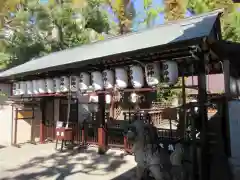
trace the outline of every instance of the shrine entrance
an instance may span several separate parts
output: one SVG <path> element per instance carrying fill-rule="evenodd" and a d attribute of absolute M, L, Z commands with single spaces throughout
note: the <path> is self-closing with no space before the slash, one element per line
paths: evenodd
<path fill-rule="evenodd" d="M 131 145 L 124 134 L 129 125 L 138 118 L 146 124 L 153 124 L 159 121 L 158 127 L 158 138 L 156 143 L 167 149 L 171 154 L 175 149 L 176 144 L 182 144 L 185 157 L 180 166 L 188 175 L 188 179 L 195 180 L 210 180 L 214 171 L 211 166 L 218 146 L 226 161 L 229 150 L 229 145 L 227 120 L 228 114 L 228 101 L 230 89 L 230 62 L 213 47 L 221 40 L 220 19 L 221 10 L 209 13 L 140 32 L 127 35 L 122 37 L 109 39 L 91 45 L 78 47 L 74 49 L 54 53 L 50 56 L 46 56 L 34 61 L 34 67 L 31 60 L 15 69 L 0 73 L 0 77 L 4 77 L 9 80 L 14 80 L 13 87 L 13 96 L 17 96 L 23 99 L 42 97 L 41 108 L 44 115 L 40 125 L 40 132 L 44 133 L 44 127 L 48 120 L 45 116 L 49 115 L 49 119 L 54 119 L 56 139 L 71 141 L 73 145 L 85 145 L 90 143 L 98 145 L 99 154 L 104 154 L 109 148 L 117 145 L 131 154 Z M 206 74 L 217 74 L 224 73 L 225 83 L 225 92 L 222 94 L 217 112 L 220 116 L 212 124 L 208 117 L 207 111 L 214 103 L 214 98 L 208 95 L 206 79 Z M 171 111 L 168 125 L 159 120 L 166 114 L 161 108 L 152 107 L 156 98 L 156 94 L 162 89 L 181 89 L 181 103 L 175 108 L 176 112 Z M 187 102 L 187 89 L 195 89 L 197 93 L 196 102 Z M 185 82 L 185 78 L 197 76 L 197 84 L 189 86 Z M 59 114 L 56 113 L 55 102 L 59 99 Z M 60 60 L 53 63 L 51 57 Z M 28 85 L 32 85 L 32 91 L 28 90 Z M 180 77 L 181 85 L 176 83 Z M 51 110 L 55 113 L 50 117 Z M 160 38 L 160 33 L 165 35 Z M 221 138 L 217 139 L 221 133 Z M 26 68 L 30 70 L 25 72 Z M 65 60 L 66 56 L 69 60 Z"/>

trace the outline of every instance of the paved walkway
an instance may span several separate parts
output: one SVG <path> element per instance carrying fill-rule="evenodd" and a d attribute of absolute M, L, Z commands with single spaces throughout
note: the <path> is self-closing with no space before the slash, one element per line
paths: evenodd
<path fill-rule="evenodd" d="M 62 179 L 71 180 L 79 179 L 86 180 L 126 180 L 133 176 L 135 163 L 132 156 L 124 156 L 123 151 L 117 150 L 109 150 L 106 155 L 101 156 L 97 154 L 97 149 L 93 147 L 86 149 L 69 150 L 65 152 L 58 152 L 54 150 L 54 144 L 44 144 L 42 145 L 24 145 L 20 148 L 12 147 L 8 147 L 0 149 L 0 180 L 62 180 Z"/>

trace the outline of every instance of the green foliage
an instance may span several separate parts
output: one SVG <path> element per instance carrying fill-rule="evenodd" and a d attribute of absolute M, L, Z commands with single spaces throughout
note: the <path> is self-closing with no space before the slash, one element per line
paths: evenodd
<path fill-rule="evenodd" d="M 136 14 L 132 1 L 128 0 L 54 0 L 50 0 L 48 5 L 41 5 L 38 0 L 7 0 L 0 3 L 1 6 L 0 11 L 1 24 L 0 39 L 0 67 L 9 67 L 21 64 L 32 59 L 57 51 L 104 39 L 102 33 L 108 33 L 116 35 L 123 34 L 131 31 L 132 22 Z M 154 26 L 154 22 L 160 13 L 164 13 L 166 21 L 177 20 L 183 18 L 187 9 L 190 9 L 197 14 L 211 11 L 218 8 L 225 8 L 225 12 L 222 18 L 222 31 L 224 39 L 240 42 L 240 14 L 236 9 L 236 5 L 232 3 L 232 0 L 164 0 L 164 8 L 160 7 L 152 7 L 153 0 L 144 0 L 144 20 L 138 23 L 146 25 L 147 28 Z M 160 84 L 158 90 L 158 101 L 171 101 L 181 94 L 181 90 L 177 89 L 168 90 L 161 88 L 163 84 Z M 110 22 L 106 11 L 102 9 L 105 4 L 112 9 L 117 22 Z M 4 7 L 8 7 L 16 15 L 12 16 Z M 181 84 L 181 80 L 179 80 L 177 85 Z"/>
<path fill-rule="evenodd" d="M 116 18 L 118 22 L 117 23 L 118 27 L 114 30 L 118 31 L 113 34 L 124 34 L 130 32 L 131 32 L 132 24 L 132 22 L 136 14 L 133 4 L 133 2 L 129 0 L 103 0 L 106 5 L 111 8 L 115 18 Z"/>
<path fill-rule="evenodd" d="M 149 28 L 153 26 L 154 26 L 154 22 L 155 20 L 159 15 L 161 13 L 165 10 L 164 9 L 160 7 L 153 7 L 152 4 L 152 0 L 144 0 L 144 12 L 146 13 L 146 17 L 143 22 L 145 25 L 146 23 L 147 28 Z"/>
<path fill-rule="evenodd" d="M 71 2 L 63 1 L 65 2 L 46 5 L 39 4 L 38 0 L 26 0 L 24 4 L 20 5 L 14 16 L 6 15 L 7 19 L 5 22 L 4 26 L 1 30 L 2 37 L 1 39 L 4 43 L 6 47 L 0 57 L 0 63 L 8 67 L 18 65 L 35 58 L 57 51 L 73 47 L 103 39 L 101 33 L 108 32 L 109 28 L 108 18 L 106 12 L 100 9 L 101 0 L 89 0 L 86 6 L 77 8 L 73 6 Z M 5 36 L 7 31 L 11 32 L 9 36 Z"/>
<path fill-rule="evenodd" d="M 227 17 L 225 17 L 223 26 L 223 38 L 234 42 L 240 42 L 240 13 L 235 10 L 236 11 L 232 11 L 234 12 L 229 13 Z"/>
<path fill-rule="evenodd" d="M 187 6 L 187 8 L 193 11 L 195 12 L 193 13 L 200 14 L 204 12 L 209 12 L 211 9 L 212 5 L 211 2 L 213 1 L 209 1 L 205 0 L 207 1 L 203 0 L 205 1 L 201 0 L 189 0 Z"/>
<path fill-rule="evenodd" d="M 164 7 L 165 5 L 164 10 L 165 20 L 168 21 L 176 20 L 184 18 L 186 11 L 186 4 L 187 4 L 186 0 L 164 0 Z"/>
<path fill-rule="evenodd" d="M 165 0 L 165 6 L 164 8 L 158 7 L 153 7 L 152 5 L 153 1 L 151 0 L 144 0 L 144 12 L 146 15 L 143 22 L 141 22 L 147 26 L 147 28 L 153 27 L 155 25 L 154 22 L 159 15 L 161 13 L 165 13 L 165 18 L 167 18 L 167 20 L 174 20 L 182 18 L 186 11 L 185 4 L 186 4 L 184 0 L 180 1 L 170 0 Z M 158 102 L 162 102 L 171 103 L 174 99 L 179 97 L 181 93 L 181 89 L 169 89 L 161 88 L 166 85 L 164 83 L 160 83 L 158 86 L 157 91 L 157 100 Z M 182 83 L 181 78 L 179 78 L 178 83 L 177 81 L 176 86 L 180 86 Z"/>
<path fill-rule="evenodd" d="M 231 0 L 189 0 L 187 6 L 190 9 L 197 14 L 199 14 L 211 11 L 215 9 L 224 8 L 224 12 L 222 17 L 221 18 L 221 24 L 223 39 L 232 41 L 236 42 L 240 42 L 240 30 L 239 32 L 240 18 L 239 20 L 240 15 L 239 11 L 237 9 L 239 5 L 236 4 Z"/>
<path fill-rule="evenodd" d="M 157 102 L 164 102 L 169 103 L 173 102 L 173 100 L 180 97 L 182 93 L 182 90 L 181 89 L 167 88 L 167 89 L 162 87 L 165 87 L 165 84 L 164 83 L 160 83 L 158 86 L 157 91 Z M 174 86 L 182 86 L 182 81 L 180 77 L 177 82 Z"/>
<path fill-rule="evenodd" d="M 230 0 L 189 0 L 187 1 L 183 0 L 177 1 L 179 0 L 165 0 L 165 9 L 164 7 L 165 19 L 168 21 L 181 19 L 183 18 L 186 11 L 188 9 L 192 10 L 195 14 L 199 14 L 211 11 L 216 9 L 223 8 L 224 8 L 224 13 L 221 19 L 221 25 L 223 37 L 223 39 L 228 40 L 230 40 L 236 42 L 240 42 L 240 14 L 238 10 L 237 12 L 237 5 L 232 2 L 234 1 Z M 172 99 L 181 95 L 181 90 L 177 89 L 171 90 L 167 90 L 161 89 L 161 85 L 158 86 L 160 86 L 158 92 L 158 101 L 170 101 L 174 100 Z M 181 83 L 180 79 L 177 84 L 181 84 Z"/>
<path fill-rule="evenodd" d="M 0 69 L 4 69 L 8 67 L 5 65 L 9 64 L 10 56 L 10 55 L 6 53 L 0 52 Z"/>

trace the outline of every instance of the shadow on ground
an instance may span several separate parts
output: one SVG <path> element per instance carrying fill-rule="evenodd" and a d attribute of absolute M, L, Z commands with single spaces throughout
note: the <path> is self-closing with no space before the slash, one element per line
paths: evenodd
<path fill-rule="evenodd" d="M 69 151 L 57 152 L 48 156 L 35 157 L 31 159 L 25 164 L 23 164 L 18 167 L 14 169 L 10 169 L 6 170 L 9 176 L 5 176 L 0 180 L 7 180 L 11 179 L 15 180 L 22 180 L 43 178 L 43 179 L 47 178 L 59 180 L 65 179 L 66 177 L 71 176 L 77 174 L 82 174 L 91 175 L 91 177 L 96 176 L 104 176 L 111 172 L 117 171 L 122 165 L 127 163 L 124 157 L 125 157 L 123 153 L 121 154 L 114 151 L 110 151 L 105 155 L 99 155 L 95 149 L 78 149 L 80 148 Z M 112 180 L 121 180 L 122 178 L 120 176 L 116 179 L 115 178 Z M 127 177 L 124 174 L 123 177 Z"/>
<path fill-rule="evenodd" d="M 131 180 L 134 176 L 135 178 L 136 167 L 132 168 L 129 170 L 116 177 L 111 179 L 112 180 Z"/>
<path fill-rule="evenodd" d="M 0 149 L 5 148 L 7 146 L 0 145 Z"/>

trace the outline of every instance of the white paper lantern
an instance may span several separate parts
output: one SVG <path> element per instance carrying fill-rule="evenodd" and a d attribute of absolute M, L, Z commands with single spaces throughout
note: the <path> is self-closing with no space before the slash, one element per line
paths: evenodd
<path fill-rule="evenodd" d="M 237 90 L 239 96 L 240 94 L 240 79 L 237 79 L 236 81 L 237 89 L 238 91 Z"/>
<path fill-rule="evenodd" d="M 39 79 L 41 80 L 37 80 L 37 84 L 39 93 L 42 94 L 46 93 L 46 83 L 44 79 Z"/>
<path fill-rule="evenodd" d="M 195 107 L 194 108 L 194 112 L 197 113 L 199 109 L 197 106 Z M 195 99 L 193 99 L 189 102 L 196 103 L 197 103 L 197 100 Z"/>
<path fill-rule="evenodd" d="M 104 70 L 102 74 L 102 76 L 105 90 L 106 89 L 112 89 L 114 86 L 114 78 L 115 80 L 114 76 L 114 72 L 110 70 Z"/>
<path fill-rule="evenodd" d="M 128 84 L 128 76 L 127 71 L 123 68 L 117 68 L 115 69 L 115 73 L 116 87 L 117 87 L 121 89 L 127 88 Z"/>
<path fill-rule="evenodd" d="M 89 100 L 90 104 L 88 105 L 90 113 L 91 112 L 97 112 L 98 110 L 98 96 L 96 95 L 91 95 L 89 98 Z"/>
<path fill-rule="evenodd" d="M 139 66 L 130 66 L 130 77 L 131 83 L 134 89 L 135 88 L 142 88 L 144 85 L 144 76 L 142 68 Z"/>
<path fill-rule="evenodd" d="M 89 98 L 89 102 L 94 103 L 98 103 L 98 96 L 96 95 L 90 95 Z"/>
<path fill-rule="evenodd" d="M 60 93 L 61 92 L 60 88 L 60 84 L 61 84 L 60 78 L 57 78 L 57 77 L 53 79 L 54 87 L 54 92 L 56 93 Z"/>
<path fill-rule="evenodd" d="M 33 80 L 32 82 L 33 86 L 33 94 L 39 94 L 38 83 L 38 81 L 37 80 Z"/>
<path fill-rule="evenodd" d="M 21 81 L 19 82 L 20 86 L 19 91 L 19 95 L 23 95 L 27 93 L 27 92 L 26 82 L 25 81 Z"/>
<path fill-rule="evenodd" d="M 16 83 L 13 83 L 12 88 L 12 94 L 15 96 L 19 95 L 20 84 L 18 82 L 14 82 Z"/>
<path fill-rule="evenodd" d="M 70 90 L 73 92 L 77 92 L 79 89 L 79 77 L 77 76 L 71 76 L 70 79 Z"/>
<path fill-rule="evenodd" d="M 231 94 L 236 95 L 237 95 L 237 82 L 235 78 L 230 76 L 230 83 L 229 81 L 230 85 L 230 90 Z"/>
<path fill-rule="evenodd" d="M 45 80 L 46 82 L 46 89 L 47 93 L 54 93 L 55 92 L 54 85 L 54 80 L 50 78 L 49 78 Z"/>
<path fill-rule="evenodd" d="M 147 81 L 148 86 L 155 86 L 159 84 L 160 80 L 160 64 L 159 62 L 156 62 L 152 63 L 146 64 L 145 69 L 146 83 Z"/>
<path fill-rule="evenodd" d="M 34 94 L 33 93 L 33 82 L 31 81 L 26 81 L 27 90 L 27 94 L 30 95 Z"/>
<path fill-rule="evenodd" d="M 93 72 L 91 74 L 92 82 L 92 86 L 94 90 L 94 91 L 103 90 L 103 84 L 102 73 L 98 71 Z"/>
<path fill-rule="evenodd" d="M 131 93 L 129 97 L 129 101 L 133 103 L 143 103 L 145 100 L 145 96 L 141 94 L 133 93 Z"/>
<path fill-rule="evenodd" d="M 168 84 L 169 85 L 173 85 L 177 83 L 178 79 L 178 67 L 177 62 L 173 61 L 165 61 L 163 64 L 163 70 L 164 82 Z"/>
<path fill-rule="evenodd" d="M 135 93 L 131 93 L 130 96 L 130 102 L 135 103 L 138 101 L 138 95 Z"/>
<path fill-rule="evenodd" d="M 63 76 L 61 77 L 60 78 L 60 91 L 63 92 L 68 92 L 69 90 L 69 82 L 70 84 L 69 79 L 67 76 Z"/>
<path fill-rule="evenodd" d="M 111 102 L 112 97 L 111 96 L 110 94 L 106 94 L 105 97 L 105 102 L 106 104 L 110 104 Z"/>
<path fill-rule="evenodd" d="M 79 87 L 80 91 L 83 92 L 87 90 L 89 88 L 90 84 L 90 75 L 88 73 L 82 72 L 81 74 L 80 72 Z"/>

